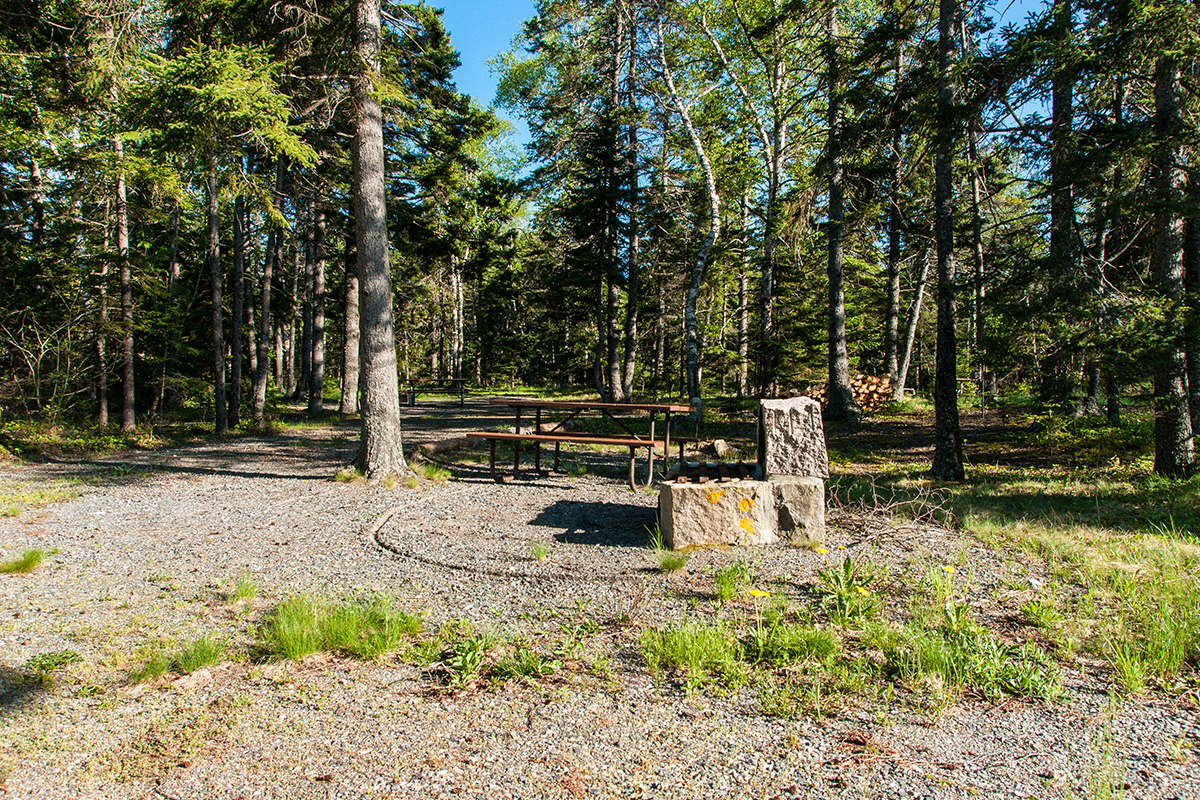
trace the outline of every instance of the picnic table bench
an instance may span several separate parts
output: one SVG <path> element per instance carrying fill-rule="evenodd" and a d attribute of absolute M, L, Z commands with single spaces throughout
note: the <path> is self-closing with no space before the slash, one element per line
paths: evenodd
<path fill-rule="evenodd" d="M 415 406 L 418 394 L 425 393 L 445 394 L 458 396 L 460 406 L 465 405 L 466 379 L 449 379 L 428 378 L 426 379 L 412 379 L 408 381 L 408 406 Z"/>
<path fill-rule="evenodd" d="M 494 398 L 489 403 L 515 409 L 515 427 L 513 432 L 497 432 L 489 431 L 470 433 L 469 437 L 489 441 L 489 465 L 492 478 L 498 482 L 509 481 L 520 469 L 521 442 L 533 443 L 535 473 L 545 476 L 550 472 L 541 468 L 541 444 L 554 443 L 554 470 L 559 470 L 561 444 L 596 445 L 629 448 L 629 485 L 637 489 L 636 472 L 637 450 L 645 449 L 647 462 L 647 486 L 653 483 L 655 451 L 662 447 L 664 463 L 668 457 L 671 440 L 670 428 L 671 414 L 688 413 L 690 408 L 680 405 L 533 400 L 502 398 Z M 622 429 L 624 433 L 600 434 L 566 430 L 564 425 L 586 411 L 598 411 Z M 513 474 L 501 475 L 496 468 L 496 446 L 498 441 L 511 441 L 514 446 Z M 634 432 L 620 416 L 630 413 L 650 415 L 649 435 Z M 568 416 L 548 428 L 542 425 L 543 410 L 568 412 Z M 522 431 L 521 424 L 522 411 L 534 411 L 534 426 L 532 431 Z M 676 437 L 682 460 L 684 443 L 697 441 L 694 437 Z M 661 436 L 656 436 L 656 416 L 661 413 L 665 417 Z"/>

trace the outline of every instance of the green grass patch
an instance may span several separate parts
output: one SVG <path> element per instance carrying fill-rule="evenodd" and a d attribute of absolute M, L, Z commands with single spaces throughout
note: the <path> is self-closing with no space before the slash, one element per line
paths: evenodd
<path fill-rule="evenodd" d="M 172 667 L 181 674 L 186 675 L 204 667 L 221 662 L 225 657 L 227 646 L 225 641 L 210 634 L 206 634 L 181 648 L 175 655 L 171 663 Z"/>
<path fill-rule="evenodd" d="M 740 658 L 740 647 L 734 635 L 724 624 L 690 621 L 672 625 L 664 629 L 648 628 L 640 638 L 641 653 L 649 669 L 656 675 L 667 669 L 679 670 L 682 674 L 686 689 L 690 692 L 705 686 L 732 689 L 742 684 L 747 676 Z"/>
<path fill-rule="evenodd" d="M 45 556 L 44 550 L 36 549 L 32 549 L 24 552 L 21 557 L 0 564 L 0 573 L 9 574 L 22 574 L 29 573 L 43 563 Z"/>
<path fill-rule="evenodd" d="M 739 558 L 714 573 L 714 595 L 719 602 L 725 603 L 735 598 L 750 588 L 753 579 L 749 563 L 744 558 Z"/>
<path fill-rule="evenodd" d="M 385 595 L 374 594 L 340 603 L 329 603 L 309 595 L 296 595 L 283 600 L 266 619 L 258 632 L 259 647 L 266 656 L 298 660 L 309 654 L 323 651 L 336 652 L 365 660 L 377 659 L 385 653 L 397 648 L 403 640 L 420 632 L 422 625 L 420 619 L 396 608 L 392 599 Z"/>
<path fill-rule="evenodd" d="M 447 482 L 452 478 L 452 474 L 449 470 L 434 463 L 426 461 L 415 461 L 409 464 L 410 469 L 416 474 L 425 479 L 435 483 L 442 484 Z"/>

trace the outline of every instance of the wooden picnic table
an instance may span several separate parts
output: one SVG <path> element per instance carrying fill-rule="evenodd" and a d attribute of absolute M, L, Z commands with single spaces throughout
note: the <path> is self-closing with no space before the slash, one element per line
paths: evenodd
<path fill-rule="evenodd" d="M 451 378 L 422 378 L 408 380 L 408 406 L 415 406 L 418 393 L 436 393 L 454 395 L 459 396 L 459 406 L 465 406 L 466 380 L 461 378 L 457 379 Z"/>
<path fill-rule="evenodd" d="M 508 407 L 514 411 L 514 433 L 483 432 L 468 435 L 490 441 L 490 466 L 492 477 L 499 482 L 509 479 L 497 473 L 495 461 L 497 440 L 513 441 L 514 447 L 514 476 L 520 467 L 521 441 L 533 442 L 534 449 L 534 467 L 537 474 L 548 475 L 541 467 L 541 443 L 555 443 L 554 469 L 558 470 L 561 444 L 568 443 L 627 447 L 630 453 L 629 480 L 631 488 L 637 488 L 635 473 L 636 450 L 645 448 L 647 452 L 647 486 L 653 482 L 655 449 L 661 445 L 664 450 L 664 465 L 669 457 L 672 414 L 690 414 L 689 406 L 654 403 L 611 403 L 595 401 L 558 401 L 522 398 L 491 398 L 489 404 Z M 567 431 L 564 426 L 584 412 L 598 412 L 625 432 L 612 435 Z M 649 435 L 634 431 L 626 421 L 631 416 L 640 416 L 649 414 Z M 553 423 L 542 423 L 543 411 L 566 412 L 566 417 Z M 522 417 L 528 418 L 528 412 L 532 412 L 534 428 L 530 433 L 522 433 Z M 660 437 L 655 435 L 658 414 L 664 416 Z M 677 439 L 682 449 L 683 439 Z"/>

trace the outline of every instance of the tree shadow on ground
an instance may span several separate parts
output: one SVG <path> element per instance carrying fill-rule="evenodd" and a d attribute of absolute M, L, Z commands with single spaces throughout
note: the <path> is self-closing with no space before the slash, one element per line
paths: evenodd
<path fill-rule="evenodd" d="M 47 687 L 44 682 L 23 671 L 4 665 L 0 665 L 0 719 L 8 716 L 15 715 L 35 701 L 39 695 L 45 693 Z"/>
<path fill-rule="evenodd" d="M 649 537 L 648 531 L 654 527 L 656 519 L 656 509 L 641 506 L 612 503 L 593 503 L 571 500 L 559 500 L 550 505 L 529 522 L 533 525 L 561 529 L 554 537 L 558 542 L 571 544 L 637 548 L 644 547 Z"/>

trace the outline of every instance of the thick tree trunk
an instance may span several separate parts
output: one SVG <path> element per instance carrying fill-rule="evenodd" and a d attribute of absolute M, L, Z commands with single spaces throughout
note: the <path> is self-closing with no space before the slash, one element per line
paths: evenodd
<path fill-rule="evenodd" d="M 640 253 L 639 210 L 640 180 L 638 164 L 639 134 L 637 119 L 637 67 L 639 60 L 636 3 L 629 1 L 626 5 L 629 15 L 627 42 L 628 46 L 625 108 L 630 119 L 626 133 L 625 167 L 626 171 L 628 227 L 627 286 L 627 301 L 624 334 L 624 364 L 622 382 L 622 391 L 626 401 L 632 401 L 636 361 L 640 291 Z"/>
<path fill-rule="evenodd" d="M 358 413 L 359 379 L 359 351 L 360 347 L 358 302 L 359 288 L 355 234 L 353 230 L 353 218 L 350 222 L 351 229 L 346 233 L 344 261 L 346 277 L 344 307 L 344 335 L 343 342 L 341 399 L 339 413 L 348 415 Z"/>
<path fill-rule="evenodd" d="M 355 464 L 370 478 L 381 478 L 391 474 L 406 474 L 408 470 L 402 450 L 397 373 L 392 315 L 392 291 L 390 278 L 386 213 L 382 115 L 379 99 L 375 92 L 375 80 L 379 70 L 380 38 L 380 0 L 355 0 L 355 46 L 363 70 L 352 79 L 355 125 L 353 141 L 353 190 L 360 277 L 361 376 L 364 387 L 361 441 Z"/>
<path fill-rule="evenodd" d="M 953 225 L 953 179 L 952 162 L 954 151 L 953 120 L 955 98 L 951 72 L 953 66 L 954 26 L 958 16 L 957 0 L 940 0 L 938 31 L 939 74 L 938 109 L 935 154 L 935 234 L 937 258 L 937 337 L 934 400 L 935 412 L 934 453 L 931 469 L 932 478 L 960 481 L 965 477 L 957 397 L 957 341 L 955 311 L 955 277 Z"/>
<path fill-rule="evenodd" d="M 313 226 L 313 273 L 311 366 L 309 382 L 308 413 L 317 415 L 323 411 L 323 394 L 325 371 L 325 253 L 326 217 L 323 209 L 316 209 Z"/>
<path fill-rule="evenodd" d="M 167 285 L 168 303 L 171 314 L 171 332 L 164 365 L 164 377 L 161 402 L 164 409 L 175 408 L 179 402 L 179 377 L 178 373 L 179 353 L 181 345 L 182 318 L 179 292 L 180 272 L 179 250 L 181 211 L 177 206 L 172 216 L 170 253 L 167 268 Z"/>
<path fill-rule="evenodd" d="M 296 387 L 296 399 L 308 399 L 312 381 L 313 349 L 313 328 L 315 281 L 314 269 L 314 233 L 315 209 L 314 204 L 310 201 L 305 218 L 304 234 L 301 241 L 303 248 L 303 280 L 301 310 L 302 314 L 301 357 L 300 381 Z"/>
<path fill-rule="evenodd" d="M 828 375 L 827 398 L 824 413 L 828 419 L 857 422 L 862 413 L 855 401 L 850 377 L 845 316 L 843 227 L 844 219 L 844 172 L 841 135 L 841 81 L 838 40 L 840 35 L 837 17 L 837 6 L 834 2 L 827 12 L 827 40 L 826 48 L 828 99 L 828 133 L 827 137 L 828 181 L 828 241 L 827 264 L 828 290 Z"/>
<path fill-rule="evenodd" d="M 1178 316 L 1185 301 L 1183 258 L 1183 219 L 1179 212 L 1183 199 L 1184 172 L 1181 168 L 1183 153 L 1180 142 L 1182 125 L 1179 100 L 1180 64 L 1175 58 L 1163 54 L 1157 61 L 1155 75 L 1155 131 L 1158 142 L 1154 159 L 1157 208 L 1154 215 L 1154 240 L 1151 261 L 1151 273 L 1156 287 L 1170 313 Z M 1155 414 L 1155 472 L 1167 475 L 1182 475 L 1195 467 L 1194 448 L 1186 370 L 1186 357 L 1178 324 L 1167 327 L 1168 337 L 1154 372 Z"/>
<path fill-rule="evenodd" d="M 215 433 L 220 434 L 228 432 L 225 377 L 225 347 L 222 316 L 222 276 L 220 258 L 219 231 L 219 185 L 214 155 L 209 154 L 207 158 L 207 169 L 206 182 L 208 235 L 207 260 L 209 268 L 214 369 Z"/>
<path fill-rule="evenodd" d="M 231 387 L 228 414 L 228 427 L 235 428 L 239 424 L 242 395 L 242 387 L 245 299 L 245 211 L 243 198 L 239 193 L 234 202 L 233 225 L 233 272 L 231 280 L 233 290 L 232 327 Z"/>

